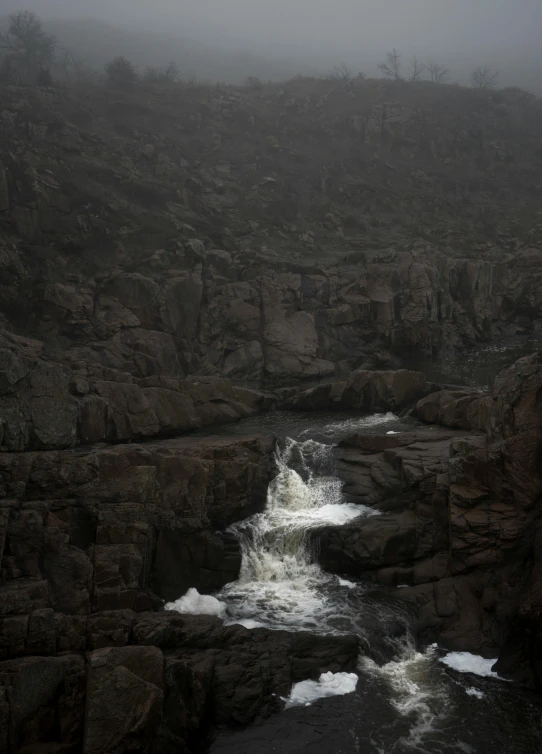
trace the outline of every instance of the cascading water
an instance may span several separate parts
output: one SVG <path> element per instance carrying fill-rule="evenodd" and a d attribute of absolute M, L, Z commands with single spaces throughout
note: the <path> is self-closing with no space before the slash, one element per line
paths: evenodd
<path fill-rule="evenodd" d="M 277 476 L 269 487 L 267 505 L 265 511 L 229 528 L 241 540 L 242 566 L 239 580 L 225 587 L 217 597 L 226 602 L 231 622 L 242 623 L 250 627 L 257 625 L 291 630 L 308 629 L 326 632 L 337 630 L 340 619 L 346 611 L 346 601 L 340 597 L 340 592 L 354 585 L 326 573 L 313 561 L 308 533 L 311 529 L 326 525 L 341 525 L 356 518 L 376 514 L 372 509 L 346 502 L 341 491 L 341 482 L 332 473 L 332 446 L 309 440 L 300 443 L 289 438 L 276 450 Z"/>

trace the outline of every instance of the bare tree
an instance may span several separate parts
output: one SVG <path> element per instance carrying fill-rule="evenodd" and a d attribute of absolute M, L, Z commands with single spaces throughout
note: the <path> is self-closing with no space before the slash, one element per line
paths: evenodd
<path fill-rule="evenodd" d="M 411 64 L 411 68 L 410 81 L 416 81 L 422 78 L 426 68 L 426 65 L 416 57 L 414 57 Z"/>
<path fill-rule="evenodd" d="M 147 67 L 144 76 L 145 80 L 151 83 L 178 83 L 181 77 L 179 67 L 175 62 L 171 61 L 168 65 L 162 68 L 151 67 Z"/>
<path fill-rule="evenodd" d="M 498 78 L 498 72 L 491 70 L 487 65 L 481 65 L 474 69 L 471 75 L 471 83 L 474 88 L 491 89 L 496 85 Z"/>
<path fill-rule="evenodd" d="M 62 70 L 63 74 L 67 81 L 80 83 L 85 82 L 89 83 L 98 81 L 99 76 L 98 72 L 89 66 L 83 58 L 75 54 L 71 51 L 65 48 L 59 48 L 55 63 L 58 68 Z"/>
<path fill-rule="evenodd" d="M 401 56 L 394 47 L 392 51 L 387 53 L 386 57 L 386 61 L 379 63 L 378 66 L 379 70 L 383 73 L 385 77 L 397 80 L 401 80 Z"/>
<path fill-rule="evenodd" d="M 48 71 L 53 61 L 57 43 L 55 37 L 44 32 L 41 21 L 36 14 L 30 11 L 17 11 L 9 16 L 7 31 L 0 33 L 0 54 L 2 58 L 2 73 L 7 79 L 25 83 L 49 80 Z"/>
<path fill-rule="evenodd" d="M 110 61 L 106 66 L 105 70 L 108 82 L 111 84 L 124 87 L 131 87 L 136 81 L 138 76 L 134 65 L 128 60 L 122 56 L 120 56 Z"/>
<path fill-rule="evenodd" d="M 343 60 L 339 64 L 334 66 L 329 75 L 330 79 L 340 80 L 347 84 L 351 82 L 353 78 L 353 75 L 351 70 Z"/>
<path fill-rule="evenodd" d="M 449 69 L 433 61 L 429 61 L 426 65 L 426 68 L 428 72 L 430 81 L 434 83 L 442 83 L 446 82 L 449 76 Z"/>
<path fill-rule="evenodd" d="M 75 77 L 77 69 L 84 65 L 83 59 L 78 57 L 71 51 L 66 48 L 59 48 L 55 63 L 62 71 L 65 77 L 68 81 Z"/>

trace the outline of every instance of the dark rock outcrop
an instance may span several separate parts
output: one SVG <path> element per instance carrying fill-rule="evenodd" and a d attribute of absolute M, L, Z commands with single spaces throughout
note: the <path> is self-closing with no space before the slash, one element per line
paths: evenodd
<path fill-rule="evenodd" d="M 157 595 L 166 599 L 180 596 L 189 586 L 212 590 L 237 577 L 241 558 L 234 539 L 214 533 L 264 505 L 267 485 L 273 473 L 272 449 L 274 441 L 271 436 L 168 439 L 159 443 L 123 445 L 80 451 L 57 451 L 0 455 L 0 478 L 2 486 L 2 584 L 0 588 L 0 616 L 30 615 L 35 610 L 48 610 L 75 615 L 126 608 L 138 610 L 150 609 Z M 23 650 L 25 637 L 16 638 Z M 8 656 L 17 651 L 7 645 Z"/>
<path fill-rule="evenodd" d="M 205 377 L 183 380 L 165 376 L 134 378 L 131 374 L 82 362 L 70 366 L 42 359 L 44 343 L 0 332 L 0 449 L 6 451 L 59 449 L 100 442 L 123 442 L 177 434 L 215 424 L 233 421 L 269 408 L 274 398 L 269 394 L 234 386 L 228 379 Z"/>
<path fill-rule="evenodd" d="M 38 655 L 0 662 L 0 715 L 3 752 L 30 751 L 39 744 L 40 750 L 56 750 L 103 754 L 107 752 L 172 752 L 201 750 L 214 723 L 236 724 L 247 723 L 278 708 L 279 697 L 288 693 L 292 683 L 325 671 L 353 670 L 359 651 L 357 639 L 350 637 L 327 638 L 301 633 L 273 632 L 260 629 L 250 631 L 240 626 L 225 627 L 217 618 L 184 616 L 173 613 L 149 614 L 126 610 L 79 619 L 79 651 Z"/>
<path fill-rule="evenodd" d="M 356 639 L 337 640 L 224 626 L 219 619 L 155 612 L 165 599 L 177 598 L 193 585 L 203 591 L 216 589 L 239 576 L 240 554 L 236 540 L 216 531 L 262 508 L 274 469 L 272 435 L 189 437 L 147 443 L 64 450 L 0 454 L 0 554 L 2 565 L 0 589 L 0 724 L 3 752 L 29 751 L 38 746 L 77 752 L 151 752 L 199 750 L 211 724 L 247 722 L 275 708 L 279 694 L 287 694 L 292 682 L 320 672 L 354 667 L 358 649 Z"/>

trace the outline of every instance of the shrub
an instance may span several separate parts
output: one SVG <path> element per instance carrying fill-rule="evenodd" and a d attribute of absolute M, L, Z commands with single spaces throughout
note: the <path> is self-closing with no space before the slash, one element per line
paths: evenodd
<path fill-rule="evenodd" d="M 108 63 L 105 68 L 105 72 L 109 83 L 116 86 L 127 87 L 133 86 L 138 77 L 135 66 L 128 60 L 122 56 L 119 56 Z"/>

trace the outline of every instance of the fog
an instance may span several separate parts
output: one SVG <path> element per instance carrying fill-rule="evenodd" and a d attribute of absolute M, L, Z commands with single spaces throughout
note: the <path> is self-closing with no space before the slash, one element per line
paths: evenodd
<path fill-rule="evenodd" d="M 389 48 L 396 47 L 408 61 L 413 55 L 433 58 L 451 68 L 452 80 L 465 81 L 470 69 L 479 64 L 487 64 L 500 70 L 500 84 L 515 84 L 542 91 L 542 48 L 539 43 L 542 26 L 542 2 L 538 0 L 356 0 L 180 0 L 63 0 L 0 0 L 1 9 L 9 11 L 23 7 L 31 9 L 58 26 L 58 19 L 71 19 L 71 30 L 76 19 L 92 18 L 137 34 L 152 32 L 183 38 L 185 44 L 204 46 L 208 55 L 216 57 L 216 61 L 208 59 L 206 75 L 216 66 L 218 77 L 224 58 L 233 54 L 244 54 L 248 75 L 254 72 L 248 67 L 268 62 L 270 77 L 290 67 L 291 73 L 329 70 L 331 65 L 343 60 L 356 71 L 361 69 L 368 75 L 376 75 L 378 62 Z M 138 49 L 139 63 L 155 62 L 160 44 L 149 40 Z"/>

